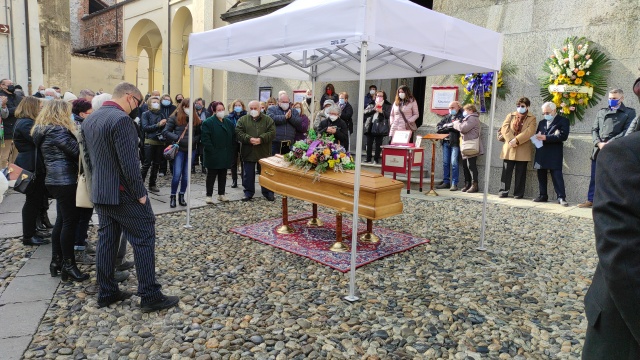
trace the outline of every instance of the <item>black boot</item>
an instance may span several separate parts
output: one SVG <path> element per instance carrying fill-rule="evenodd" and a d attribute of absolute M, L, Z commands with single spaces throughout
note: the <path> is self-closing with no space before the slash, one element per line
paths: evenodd
<path fill-rule="evenodd" d="M 196 171 L 195 164 L 193 167 L 192 165 L 191 174 L 195 174 L 196 172 Z"/>
<path fill-rule="evenodd" d="M 42 211 L 40 216 L 41 222 L 45 227 L 51 229 L 54 227 L 51 223 L 49 219 L 48 214 L 46 210 L 45 210 L 43 211 Z"/>
<path fill-rule="evenodd" d="M 170 195 L 170 208 L 175 208 L 177 206 L 176 203 L 176 196 L 174 195 Z"/>
<path fill-rule="evenodd" d="M 231 188 L 237 188 L 238 186 L 237 181 L 237 177 L 233 179 L 232 182 Z"/>
<path fill-rule="evenodd" d="M 63 261 L 61 273 L 61 281 L 67 281 L 70 279 L 73 281 L 79 282 L 87 280 L 90 276 L 81 272 L 77 267 L 76 262 L 75 264 L 75 259 L 64 259 Z"/>
<path fill-rule="evenodd" d="M 184 199 L 184 194 L 178 194 L 178 201 L 180 206 L 187 206 L 187 204 Z"/>
<path fill-rule="evenodd" d="M 42 220 L 40 216 L 36 217 L 36 231 L 44 232 L 48 231 L 48 229 L 42 222 Z"/>
<path fill-rule="evenodd" d="M 203 165 L 201 169 L 202 170 L 202 174 L 206 174 L 205 175 L 207 174 L 207 170 Z"/>
<path fill-rule="evenodd" d="M 56 277 L 59 275 L 62 268 L 62 257 L 58 254 L 54 254 L 53 256 L 52 254 L 52 259 L 50 265 L 50 269 L 51 277 Z"/>

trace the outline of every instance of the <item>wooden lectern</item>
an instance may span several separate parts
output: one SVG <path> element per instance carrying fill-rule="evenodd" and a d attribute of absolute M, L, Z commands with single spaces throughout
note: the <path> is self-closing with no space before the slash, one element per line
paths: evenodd
<path fill-rule="evenodd" d="M 430 191 L 424 195 L 429 196 L 439 196 L 434 189 L 435 176 L 434 171 L 435 173 L 435 160 L 436 142 L 444 139 L 448 137 L 448 134 L 428 134 L 423 136 L 423 138 L 431 141 L 432 145 L 432 149 L 431 172 L 431 178 Z"/>

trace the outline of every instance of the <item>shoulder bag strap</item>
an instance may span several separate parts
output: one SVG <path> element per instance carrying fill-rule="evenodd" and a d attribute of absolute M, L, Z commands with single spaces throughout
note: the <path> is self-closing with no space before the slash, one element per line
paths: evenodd
<path fill-rule="evenodd" d="M 183 131 L 177 142 L 178 143 L 182 140 L 188 128 L 188 124 Z"/>
<path fill-rule="evenodd" d="M 409 124 L 408 126 L 409 123 L 403 111 L 402 112 L 402 107 L 401 105 L 397 106 L 399 107 L 399 111 L 403 119 L 407 126 L 408 128 Z"/>

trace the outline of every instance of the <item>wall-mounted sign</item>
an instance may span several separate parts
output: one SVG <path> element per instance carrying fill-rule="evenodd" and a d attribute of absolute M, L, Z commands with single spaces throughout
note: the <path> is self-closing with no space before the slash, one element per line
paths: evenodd
<path fill-rule="evenodd" d="M 4 24 L 0 24 L 0 34 L 2 34 L 6 35 L 10 34 L 10 29 L 9 25 Z"/>
<path fill-rule="evenodd" d="M 435 113 L 440 115 L 444 115 L 448 114 L 448 107 L 451 102 L 458 100 L 458 86 L 432 86 L 431 111 Z"/>

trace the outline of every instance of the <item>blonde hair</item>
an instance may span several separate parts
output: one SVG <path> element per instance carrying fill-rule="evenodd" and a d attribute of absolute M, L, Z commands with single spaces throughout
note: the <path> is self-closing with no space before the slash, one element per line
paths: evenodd
<path fill-rule="evenodd" d="M 38 98 L 31 96 L 26 96 L 20 103 L 17 107 L 15 111 L 15 117 L 19 119 L 20 118 L 27 118 L 35 120 L 38 115 L 40 111 L 40 101 Z"/>
<path fill-rule="evenodd" d="M 47 101 L 35 120 L 31 133 L 33 135 L 36 129 L 37 128 L 51 125 L 64 127 L 74 134 L 76 133 L 76 124 L 71 120 L 72 110 L 72 105 L 64 100 L 56 99 L 55 100 Z"/>
<path fill-rule="evenodd" d="M 306 111 L 305 108 L 301 102 L 296 102 L 295 104 L 294 102 L 293 108 L 294 108 L 298 105 L 300 105 L 300 110 L 301 108 L 300 115 L 306 115 Z"/>
<path fill-rule="evenodd" d="M 474 113 L 477 113 L 477 109 L 475 105 L 471 104 L 468 104 L 463 107 L 464 110 L 469 110 Z"/>

